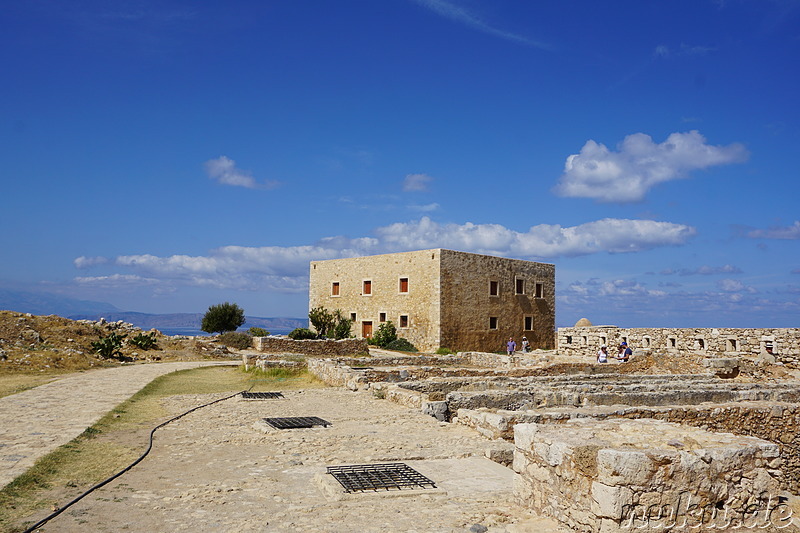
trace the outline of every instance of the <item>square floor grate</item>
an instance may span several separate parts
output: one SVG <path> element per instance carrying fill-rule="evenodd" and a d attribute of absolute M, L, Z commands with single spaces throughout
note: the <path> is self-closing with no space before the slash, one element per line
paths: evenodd
<path fill-rule="evenodd" d="M 286 429 L 309 428 L 316 426 L 321 426 L 326 427 L 332 425 L 331 423 L 318 417 L 287 417 L 283 418 L 264 418 L 264 421 L 275 429 Z"/>
<path fill-rule="evenodd" d="M 436 488 L 435 483 L 431 480 L 403 463 L 385 463 L 387 464 L 358 465 L 327 467 L 327 473 L 332 475 L 348 493 L 373 491 Z"/>
<path fill-rule="evenodd" d="M 274 399 L 285 398 L 281 392 L 250 392 L 246 391 L 241 393 L 242 399 L 262 400 L 265 399 Z"/>

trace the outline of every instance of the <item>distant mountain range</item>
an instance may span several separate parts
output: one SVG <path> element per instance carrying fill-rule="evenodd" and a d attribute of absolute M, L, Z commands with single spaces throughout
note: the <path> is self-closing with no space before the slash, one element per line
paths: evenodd
<path fill-rule="evenodd" d="M 0 309 L 39 315 L 56 315 L 76 320 L 86 319 L 93 320 L 104 318 L 108 321 L 122 320 L 145 330 L 153 329 L 166 330 L 199 330 L 204 313 L 185 313 L 155 314 L 125 311 L 107 303 L 81 300 L 45 293 L 38 293 L 0 289 Z M 293 318 L 275 317 L 271 318 L 247 316 L 243 329 L 251 327 L 261 327 L 273 333 L 286 333 L 298 327 L 308 327 L 308 320 L 304 318 Z"/>

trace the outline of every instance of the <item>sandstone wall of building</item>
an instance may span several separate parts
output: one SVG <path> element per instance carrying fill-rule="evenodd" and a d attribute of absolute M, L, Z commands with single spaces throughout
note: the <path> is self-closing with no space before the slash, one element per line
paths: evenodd
<path fill-rule="evenodd" d="M 800 365 L 800 328 L 619 328 L 615 326 L 592 326 L 584 327 L 558 328 L 557 349 L 560 354 L 592 358 L 602 344 L 607 345 L 612 356 L 616 353 L 615 348 L 625 340 L 635 352 L 671 355 L 690 353 L 708 357 L 736 357 L 759 358 L 796 367 Z"/>
<path fill-rule="evenodd" d="M 553 349 L 555 345 L 554 331 L 555 317 L 555 265 L 443 250 L 442 255 L 442 345 L 454 350 L 464 350 L 494 352 L 504 352 L 508 338 L 513 337 L 521 350 L 521 337 L 526 335 L 533 349 Z M 530 324 L 526 326 L 526 316 Z"/>
<path fill-rule="evenodd" d="M 421 351 L 433 351 L 439 347 L 440 311 L 439 284 L 440 249 L 333 260 L 310 262 L 309 310 L 321 306 L 329 310 L 340 309 L 347 318 L 356 317 L 351 333 L 362 338 L 365 323 L 370 324 L 374 334 L 382 322 L 390 321 L 395 325 L 399 337 L 406 338 Z M 369 294 L 365 294 L 365 282 L 369 282 Z M 403 317 L 407 317 L 407 325 L 403 327 Z M 407 285 L 401 286 L 401 280 L 407 280 Z M 334 283 L 338 283 L 338 289 L 333 288 Z"/>

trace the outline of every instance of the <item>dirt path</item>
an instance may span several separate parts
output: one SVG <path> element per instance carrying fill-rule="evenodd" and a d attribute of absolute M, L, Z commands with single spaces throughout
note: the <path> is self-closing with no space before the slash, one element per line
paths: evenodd
<path fill-rule="evenodd" d="M 285 392 L 285 399 L 250 401 L 234 398 L 191 413 L 156 433 L 154 452 L 134 469 L 77 504 L 45 526 L 42 531 L 75 532 L 145 532 L 162 531 L 245 532 L 250 531 L 301 532 L 441 532 L 488 531 L 492 532 L 557 531 L 553 522 L 533 518 L 513 503 L 513 471 L 482 457 L 490 442 L 462 425 L 440 423 L 430 417 L 363 392 L 356 393 L 336 388 Z M 332 466 L 403 462 L 436 482 L 436 488 L 363 494 L 346 494 L 325 468 Z M 317 416 L 333 424 L 323 428 L 274 430 L 262 422 L 264 417 L 289 417 Z M 215 398 L 212 394 L 170 397 L 163 401 L 169 411 L 176 414 Z"/>
<path fill-rule="evenodd" d="M 68 375 L 46 384 L 0 399 L 0 487 L 4 486 L 31 467 L 37 459 L 75 438 L 121 402 L 127 399 L 157 377 L 174 371 L 205 366 L 237 364 L 228 362 L 175 362 L 143 365 L 129 365 L 116 368 L 102 369 Z"/>

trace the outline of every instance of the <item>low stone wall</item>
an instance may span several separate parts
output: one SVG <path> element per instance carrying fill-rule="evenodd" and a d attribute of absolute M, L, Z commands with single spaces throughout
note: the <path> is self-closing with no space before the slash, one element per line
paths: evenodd
<path fill-rule="evenodd" d="M 358 390 L 366 388 L 370 385 L 362 371 L 353 370 L 348 366 L 330 359 L 319 359 L 313 358 L 307 360 L 308 371 L 313 374 L 326 383 L 333 386 L 345 387 L 351 390 Z"/>
<path fill-rule="evenodd" d="M 800 366 L 800 328 L 769 328 L 753 329 L 731 328 L 621 328 L 614 326 L 593 326 L 585 327 L 557 328 L 557 349 L 559 354 L 592 357 L 603 343 L 609 347 L 609 353 L 614 354 L 617 346 L 624 340 L 636 353 L 679 354 L 693 353 L 707 357 L 729 357 L 738 356 L 764 360 L 770 362 L 778 362 L 795 367 Z"/>
<path fill-rule="evenodd" d="M 253 337 L 254 349 L 263 352 L 281 354 L 295 354 L 326 357 L 364 355 L 369 353 L 368 343 L 366 339 L 318 340 L 295 340 L 279 337 Z"/>
<path fill-rule="evenodd" d="M 794 493 L 800 493 L 800 403 L 750 402 L 736 402 L 736 403 L 647 407 L 612 407 L 588 409 L 550 409 L 519 411 L 501 411 L 458 409 L 455 421 L 471 427 L 490 438 L 514 439 L 514 426 L 521 423 L 562 424 L 578 418 L 610 419 L 653 419 L 716 431 L 756 437 L 769 441 L 779 446 L 783 459 L 782 485 Z"/>
<path fill-rule="evenodd" d="M 737 520 L 751 520 L 777 502 L 780 459 L 778 446 L 759 439 L 739 436 L 728 433 L 720 434 L 653 420 L 607 420 L 575 419 L 564 425 L 519 424 L 515 429 L 514 469 L 516 473 L 514 491 L 519 503 L 535 512 L 552 517 L 575 531 L 609 533 L 636 530 L 667 530 L 684 521 L 691 530 L 725 528 Z"/>

